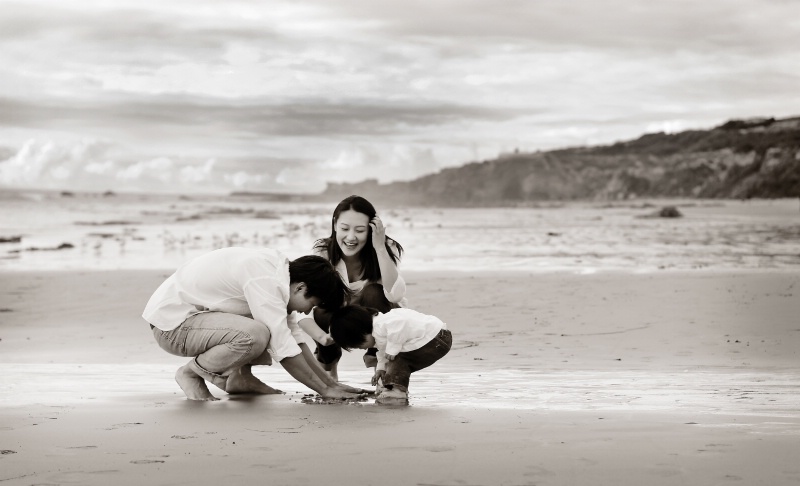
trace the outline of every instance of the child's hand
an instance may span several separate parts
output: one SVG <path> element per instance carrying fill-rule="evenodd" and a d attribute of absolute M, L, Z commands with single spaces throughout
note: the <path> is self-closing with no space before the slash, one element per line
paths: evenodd
<path fill-rule="evenodd" d="M 386 358 L 390 361 L 393 361 L 396 357 L 396 355 L 385 354 Z"/>
<path fill-rule="evenodd" d="M 376 370 L 374 375 L 372 378 L 371 383 L 374 387 L 375 386 L 377 385 L 379 380 L 383 381 L 385 374 L 385 370 Z"/>
<path fill-rule="evenodd" d="M 329 335 L 331 334 L 326 334 L 319 340 L 319 344 L 323 346 L 329 346 L 335 343 L 334 339 Z"/>

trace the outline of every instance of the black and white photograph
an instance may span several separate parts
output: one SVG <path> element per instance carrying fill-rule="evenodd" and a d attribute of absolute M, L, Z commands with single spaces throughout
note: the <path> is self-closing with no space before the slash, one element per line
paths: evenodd
<path fill-rule="evenodd" d="M 497 0 L 191 0 L 0 0 L 0 486 L 112 485 L 617 486 L 800 485 L 800 19 L 800 0 Z"/>

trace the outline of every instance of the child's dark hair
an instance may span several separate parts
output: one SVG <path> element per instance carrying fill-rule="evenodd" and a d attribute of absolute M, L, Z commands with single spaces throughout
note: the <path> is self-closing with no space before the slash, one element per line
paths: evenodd
<path fill-rule="evenodd" d="M 341 348 L 349 351 L 350 349 L 355 348 L 364 343 L 367 335 L 372 334 L 373 328 L 372 320 L 374 315 L 379 312 L 375 309 L 354 305 L 348 305 L 335 310 L 332 314 L 330 320 L 330 335 Z"/>
<path fill-rule="evenodd" d="M 340 308 L 349 298 L 352 293 L 342 280 L 340 275 L 329 261 L 319 256 L 306 255 L 289 262 L 290 283 L 301 282 L 306 284 L 306 297 L 316 297 L 320 299 L 319 307 L 330 311 Z"/>
<path fill-rule="evenodd" d="M 330 261 L 335 267 L 342 258 L 342 252 L 336 240 L 336 223 L 341 213 L 351 209 L 359 213 L 365 214 L 370 222 L 376 215 L 376 210 L 372 204 L 364 198 L 353 194 L 341 201 L 334 210 L 331 222 L 331 233 L 329 237 L 317 240 L 314 245 L 314 249 L 322 249 L 326 250 Z M 372 244 L 372 231 L 370 226 L 366 243 L 358 255 L 362 265 L 364 279 L 371 281 L 377 281 L 381 279 L 380 269 L 376 252 Z M 396 266 L 403 252 L 403 248 L 398 242 L 386 236 L 385 246 L 390 257 Z M 390 241 L 394 243 L 397 254 L 392 249 Z"/>

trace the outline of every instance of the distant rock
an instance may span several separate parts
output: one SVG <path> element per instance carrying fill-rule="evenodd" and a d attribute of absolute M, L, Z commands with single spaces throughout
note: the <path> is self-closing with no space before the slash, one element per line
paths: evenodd
<path fill-rule="evenodd" d="M 672 206 L 665 206 L 658 212 L 658 216 L 662 218 L 679 218 L 684 216 L 676 207 Z"/>
<path fill-rule="evenodd" d="M 108 220 L 110 221 L 92 222 L 80 221 L 76 221 L 72 224 L 80 226 L 100 226 L 123 225 L 137 225 L 141 223 L 137 222 L 122 220 Z"/>
<path fill-rule="evenodd" d="M 69 249 L 73 249 L 74 245 L 70 243 L 63 243 L 56 247 L 30 247 L 23 250 L 13 250 L 8 253 L 19 253 L 23 251 L 33 252 L 38 251 L 55 251 Z"/>
<path fill-rule="evenodd" d="M 666 206 L 653 213 L 646 215 L 636 217 L 640 218 L 680 218 L 684 215 L 674 206 Z"/>
<path fill-rule="evenodd" d="M 0 243 L 20 243 L 22 238 L 22 236 L 12 236 L 8 237 L 0 237 Z"/>

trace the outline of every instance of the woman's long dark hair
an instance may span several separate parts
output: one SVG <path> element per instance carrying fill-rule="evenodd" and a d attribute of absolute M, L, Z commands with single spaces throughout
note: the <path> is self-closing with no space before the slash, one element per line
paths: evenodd
<path fill-rule="evenodd" d="M 332 216 L 331 229 L 331 235 L 326 238 L 319 239 L 314 243 L 314 248 L 327 250 L 329 260 L 335 267 L 342 258 L 342 252 L 336 240 L 336 223 L 341 213 L 350 209 L 366 215 L 370 222 L 376 215 L 376 211 L 373 205 L 362 197 L 353 195 L 341 201 L 336 207 Z M 376 252 L 372 243 L 372 228 L 368 225 L 368 235 L 365 245 L 359 253 L 359 258 L 362 264 L 363 278 L 374 282 L 381 279 L 381 275 Z M 402 254 L 403 250 L 401 245 L 387 235 L 385 245 L 389 255 L 396 266 Z M 389 245 L 390 240 L 394 243 L 397 253 L 396 255 Z"/>

